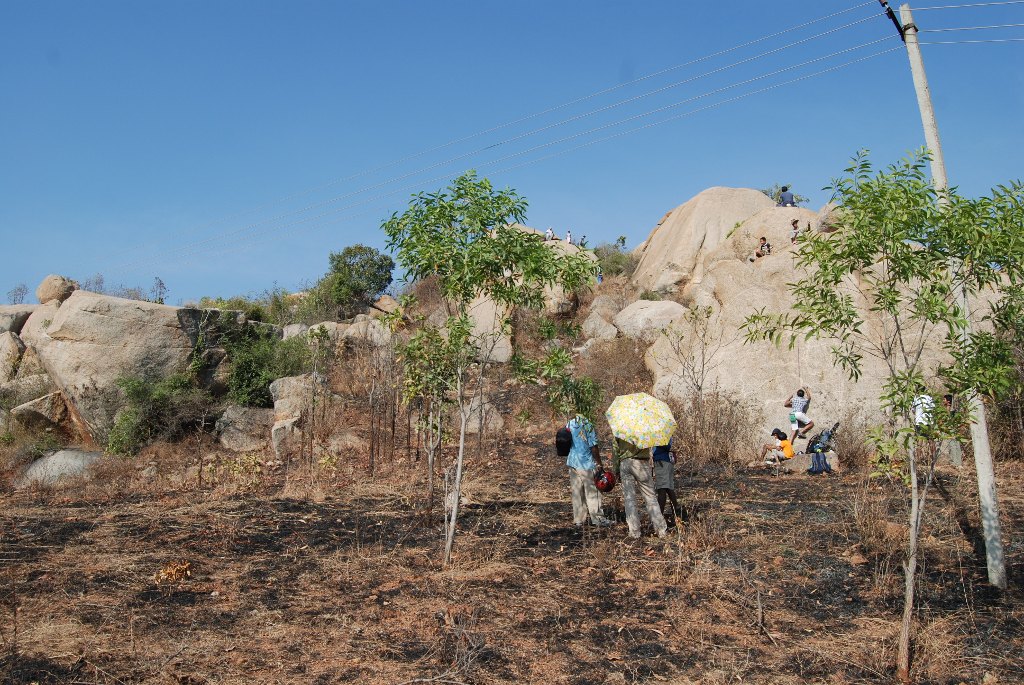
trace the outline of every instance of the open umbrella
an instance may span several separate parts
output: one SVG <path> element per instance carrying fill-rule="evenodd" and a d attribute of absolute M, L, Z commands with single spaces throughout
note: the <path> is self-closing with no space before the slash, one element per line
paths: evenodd
<path fill-rule="evenodd" d="M 676 428 L 676 422 L 668 404 L 645 393 L 634 394 L 618 396 L 614 399 L 605 414 L 613 435 L 642 448 L 646 448 L 668 444 Z"/>

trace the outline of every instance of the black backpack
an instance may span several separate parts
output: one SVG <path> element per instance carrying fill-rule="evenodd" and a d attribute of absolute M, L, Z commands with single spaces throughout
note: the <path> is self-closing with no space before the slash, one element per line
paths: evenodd
<path fill-rule="evenodd" d="M 567 457 L 571 450 L 573 443 L 572 433 L 565 425 L 556 432 L 555 441 L 556 454 L 560 457 Z"/>
<path fill-rule="evenodd" d="M 808 444 L 806 451 L 808 454 L 818 452 L 825 452 L 832 449 L 832 442 L 840 424 L 837 421 L 831 428 L 823 431 L 812 437 Z"/>

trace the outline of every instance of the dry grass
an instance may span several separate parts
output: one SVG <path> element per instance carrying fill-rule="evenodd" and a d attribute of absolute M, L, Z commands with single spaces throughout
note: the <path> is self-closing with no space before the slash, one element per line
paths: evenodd
<path fill-rule="evenodd" d="M 3 627 L 0 680 L 13 683 L 406 683 L 410 682 L 493 683 L 889 683 L 899 616 L 900 573 L 880 574 L 881 560 L 898 561 L 899 494 L 849 478 L 814 480 L 702 468 L 682 479 L 680 494 L 698 517 L 668 541 L 626 545 L 623 527 L 578 533 L 571 525 L 564 469 L 539 442 L 547 433 L 509 443 L 501 461 L 491 452 L 469 459 L 466 505 L 453 569 L 440 568 L 441 522 L 412 507 L 422 486 L 397 465 L 371 479 L 362 471 L 317 482 L 270 472 L 255 487 L 173 482 L 173 460 L 188 457 L 165 446 L 146 455 L 163 474 L 154 482 L 123 471 L 129 485 L 69 487 L 46 492 L 4 494 L 0 506 L 0 623 Z M 924 682 L 978 682 L 988 671 L 1006 683 L 1023 677 L 1020 588 L 1001 598 L 984 590 L 984 569 L 957 528 L 955 507 L 937 496 L 930 504 L 914 668 Z M 1020 567 L 1021 469 L 1000 474 L 1009 482 L 1001 492 L 1011 564 Z M 945 481 L 952 501 L 969 502 L 972 483 L 967 477 Z"/>

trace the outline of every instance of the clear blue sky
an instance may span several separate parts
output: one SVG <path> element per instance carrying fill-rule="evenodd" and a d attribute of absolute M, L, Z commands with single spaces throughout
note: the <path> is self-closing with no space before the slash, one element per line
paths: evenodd
<path fill-rule="evenodd" d="M 843 1 L 681 3 L 676 1 L 358 2 L 190 1 L 186 2 L 6 2 L 0 7 L 0 301 L 19 282 L 33 289 L 47 272 L 83 279 L 102 272 L 108 285 L 148 286 L 160 275 L 174 304 L 207 295 L 253 294 L 275 285 L 295 290 L 325 272 L 328 253 L 358 242 L 383 247 L 380 221 L 404 208 L 413 190 L 434 190 L 469 167 L 529 199 L 529 224 L 587 235 L 591 243 L 626 235 L 636 245 L 664 213 L 708 186 L 754 187 L 789 182 L 817 209 L 828 197 L 822 190 L 859 148 L 870 148 L 876 163 L 889 163 L 924 142 L 905 51 L 876 3 Z M 992 185 L 1023 176 L 1024 42 L 924 46 L 951 182 L 968 195 L 985 194 Z M 921 29 L 1024 23 L 1024 4 L 916 12 Z M 624 123 L 618 121 L 885 36 L 889 40 Z M 635 83 L 628 82 L 852 7 L 856 9 L 783 35 Z M 375 171 L 380 166 L 624 83 L 613 91 Z M 767 91 L 573 151 L 574 146 L 775 84 Z M 1024 37 L 1024 28 L 922 34 L 922 41 Z M 781 82 L 890 47 L 900 49 L 824 75 L 789 84 Z M 757 55 L 862 19 L 868 20 L 761 58 Z M 573 117 L 577 120 L 485 150 L 477 150 Z M 587 112 L 662 88 L 661 92 L 591 115 Z M 576 138 L 501 161 L 495 160 L 580 133 Z M 691 80 L 749 57 L 745 64 Z M 950 0 L 921 5 L 967 4 L 970 0 Z"/>

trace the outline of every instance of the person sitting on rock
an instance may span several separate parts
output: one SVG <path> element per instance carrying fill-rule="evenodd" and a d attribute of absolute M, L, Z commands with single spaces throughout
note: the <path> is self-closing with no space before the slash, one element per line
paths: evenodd
<path fill-rule="evenodd" d="M 771 431 L 772 438 L 775 438 L 775 444 L 764 444 L 759 459 L 763 459 L 765 464 L 772 465 L 776 464 L 786 459 L 792 459 L 794 455 L 792 443 L 781 429 L 776 428 Z"/>
<path fill-rule="evenodd" d="M 788 186 L 782 186 L 778 206 L 796 206 L 794 195 L 789 189 Z"/>
<path fill-rule="evenodd" d="M 548 241 L 554 240 L 555 238 L 553 229 L 550 227 L 548 227 L 545 233 L 545 240 Z"/>
<path fill-rule="evenodd" d="M 766 256 L 771 254 L 772 247 L 765 237 L 761 237 L 759 245 L 755 252 L 755 256 L 759 258 Z"/>

